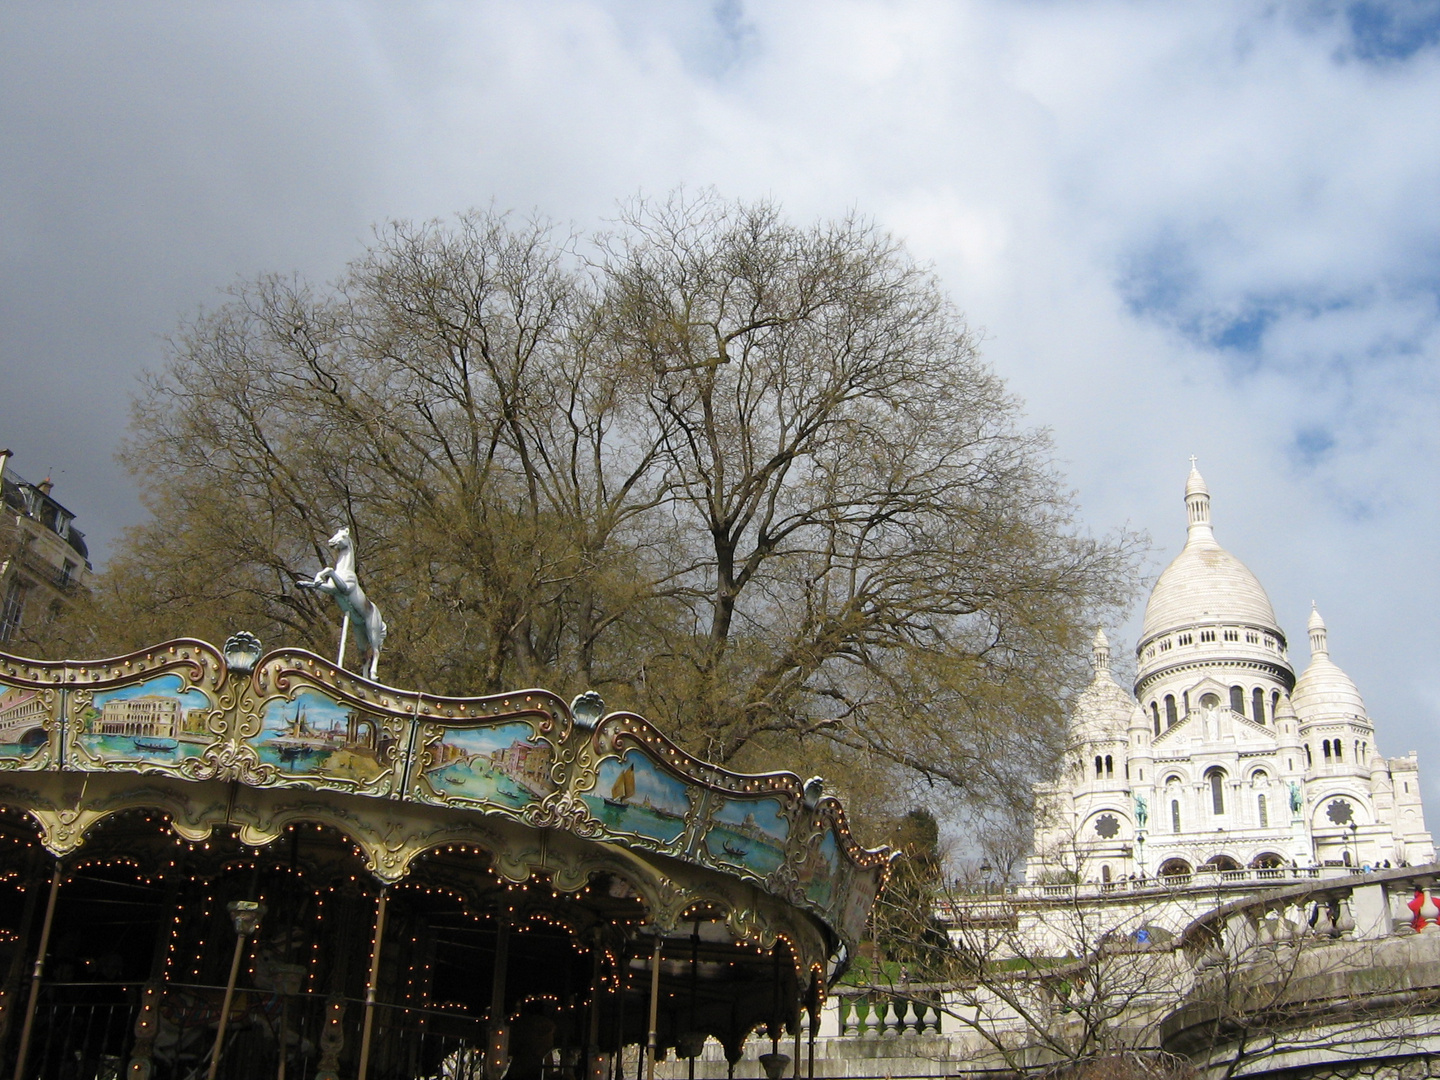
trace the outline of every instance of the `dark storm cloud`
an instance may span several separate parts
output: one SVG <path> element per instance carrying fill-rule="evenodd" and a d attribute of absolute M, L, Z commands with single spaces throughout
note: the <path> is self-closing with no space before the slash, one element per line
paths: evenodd
<path fill-rule="evenodd" d="M 365 71 L 363 29 L 340 7 L 310 7 L 297 14 L 280 5 L 8 5 L 0 19 L 0 418 L 0 441 L 18 451 L 14 467 L 31 478 L 55 469 L 58 496 L 77 511 L 103 555 L 117 528 L 138 518 L 134 493 L 112 456 L 127 419 L 127 397 L 139 369 L 161 363 L 163 334 L 239 275 L 299 269 L 328 277 L 354 250 L 373 219 L 387 133 L 385 109 Z"/>

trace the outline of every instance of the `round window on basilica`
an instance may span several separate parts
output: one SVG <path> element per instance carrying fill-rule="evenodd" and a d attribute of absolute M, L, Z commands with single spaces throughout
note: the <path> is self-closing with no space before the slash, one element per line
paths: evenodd
<path fill-rule="evenodd" d="M 1095 821 L 1095 830 L 1099 836 L 1105 839 L 1112 839 L 1120 832 L 1120 822 L 1111 814 L 1107 813 L 1102 815 Z"/>
<path fill-rule="evenodd" d="M 1326 815 L 1335 825 L 1344 826 L 1350 823 L 1354 816 L 1351 803 L 1345 799 L 1335 799 L 1330 802 L 1326 810 Z"/>

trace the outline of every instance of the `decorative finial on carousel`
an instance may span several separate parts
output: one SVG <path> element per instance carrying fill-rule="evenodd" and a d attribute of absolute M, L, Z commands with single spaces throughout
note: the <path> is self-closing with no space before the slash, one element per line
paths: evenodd
<path fill-rule="evenodd" d="M 576 724 L 585 729 L 594 729 L 604 714 L 606 704 L 600 694 L 592 689 L 584 692 L 576 696 L 571 703 L 570 710 Z"/>
<path fill-rule="evenodd" d="M 225 642 L 222 650 L 225 658 L 228 671 L 232 674 L 240 676 L 250 675 L 262 652 L 262 642 L 252 633 L 242 630 L 230 636 Z"/>
<path fill-rule="evenodd" d="M 322 569 L 313 579 L 298 579 L 297 586 L 312 589 L 333 596 L 342 613 L 341 638 L 337 665 L 343 667 L 348 628 L 354 625 L 358 646 L 364 657 L 363 674 L 372 681 L 377 679 L 378 660 L 387 632 L 386 625 L 377 606 L 367 598 L 358 580 L 354 547 L 348 528 L 341 527 L 326 543 L 335 555 L 335 566 Z"/>
<path fill-rule="evenodd" d="M 816 809 L 824 793 L 824 782 L 823 777 L 816 775 L 804 781 L 802 799 L 805 808 L 812 811 Z"/>

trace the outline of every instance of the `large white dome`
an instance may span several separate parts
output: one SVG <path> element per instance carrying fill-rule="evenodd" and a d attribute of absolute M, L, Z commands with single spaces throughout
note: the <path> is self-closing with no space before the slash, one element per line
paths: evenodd
<path fill-rule="evenodd" d="M 1198 471 L 1192 468 L 1186 487 L 1186 500 L 1189 511 L 1189 529 L 1185 546 L 1159 578 L 1148 599 L 1141 635 L 1141 645 L 1169 631 L 1204 624 L 1228 624 L 1254 627 L 1274 633 L 1282 641 L 1284 637 L 1267 594 L 1253 572 L 1216 542 L 1210 523 L 1209 494 Z"/>

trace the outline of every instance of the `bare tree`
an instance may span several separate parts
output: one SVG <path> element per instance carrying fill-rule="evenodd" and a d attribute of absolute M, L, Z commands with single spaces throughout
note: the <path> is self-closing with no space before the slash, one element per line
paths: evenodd
<path fill-rule="evenodd" d="M 143 484 L 152 520 L 128 537 L 82 617 L 71 621 L 53 647 L 119 649 L 182 631 L 218 636 L 243 623 L 273 638 L 330 649 L 332 615 L 292 584 L 321 560 L 320 540 L 342 523 L 357 537 L 364 576 L 392 626 L 383 670 L 388 679 L 467 693 L 533 683 L 588 685 L 656 719 L 696 752 L 740 766 L 808 757 L 878 804 L 912 778 L 943 782 L 981 799 L 1009 798 L 1052 753 L 1061 700 L 1077 674 L 1089 631 L 1131 598 L 1138 542 L 1127 534 L 1095 539 L 1079 529 L 1044 433 L 1023 426 L 1017 404 L 978 356 L 975 338 L 931 275 L 886 234 L 858 218 L 798 227 L 768 203 L 730 203 L 709 194 L 627 206 L 611 232 L 586 242 L 496 214 L 470 213 L 449 224 L 390 224 L 333 288 L 273 276 L 235 287 L 228 302 L 178 331 L 167 364 L 141 390 L 125 458 Z"/>

